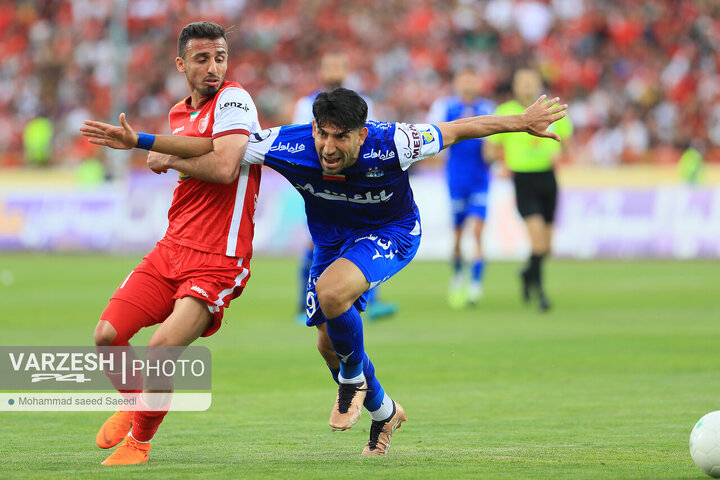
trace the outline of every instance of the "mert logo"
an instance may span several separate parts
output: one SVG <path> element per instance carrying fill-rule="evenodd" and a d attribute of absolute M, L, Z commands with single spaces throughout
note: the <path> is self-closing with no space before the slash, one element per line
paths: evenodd
<path fill-rule="evenodd" d="M 183 125 L 173 130 L 172 133 L 174 135 L 184 130 L 185 126 Z"/>
<path fill-rule="evenodd" d="M 192 290 L 202 295 L 207 298 L 209 298 L 208 293 L 207 295 L 206 291 L 199 287 L 194 285 L 194 286 L 191 287 L 191 291 Z"/>
<path fill-rule="evenodd" d="M 384 176 L 384 171 L 380 170 L 376 168 L 377 169 L 371 169 L 364 175 L 368 178 L 376 178 Z"/>
<path fill-rule="evenodd" d="M 226 102 L 220 106 L 219 110 L 222 110 L 226 108 L 233 107 L 243 110 L 247 113 L 249 111 L 249 107 L 245 104 L 240 102 Z"/>

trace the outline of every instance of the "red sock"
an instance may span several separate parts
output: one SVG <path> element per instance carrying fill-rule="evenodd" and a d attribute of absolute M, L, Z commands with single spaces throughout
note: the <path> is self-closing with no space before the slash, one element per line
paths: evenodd
<path fill-rule="evenodd" d="M 105 374 L 110 380 L 115 389 L 126 399 L 136 397 L 143 389 L 143 377 L 141 372 L 127 371 L 125 377 L 125 383 L 123 383 L 123 373 L 119 370 L 123 367 L 119 365 L 112 371 L 105 370 Z M 125 340 L 124 344 L 117 344 L 113 341 L 112 347 L 118 346 L 127 347 L 127 364 L 132 366 L 132 361 L 138 358 L 134 349 Z M 98 347 L 99 350 L 104 347 Z"/>
<path fill-rule="evenodd" d="M 131 433 L 135 439 L 141 442 L 147 442 L 151 440 L 156 432 L 168 411 L 135 411 L 133 421 Z"/>

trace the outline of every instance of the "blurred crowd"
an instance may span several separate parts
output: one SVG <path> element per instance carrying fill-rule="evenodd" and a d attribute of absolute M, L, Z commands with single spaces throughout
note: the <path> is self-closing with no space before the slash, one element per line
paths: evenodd
<path fill-rule="evenodd" d="M 433 100 L 451 92 L 453 71 L 469 64 L 483 71 L 483 94 L 499 102 L 508 99 L 513 70 L 530 65 L 541 70 L 549 94 L 561 96 L 570 106 L 570 117 L 576 129 L 570 162 L 606 165 L 633 162 L 672 162 L 691 143 L 712 159 L 720 147 L 720 3 L 716 0 L 607 0 L 365 0 L 195 0 L 0 0 L 0 162 L 0 166 L 34 164 L 73 164 L 98 153 L 76 133 L 84 118 L 110 121 L 121 110 L 140 131 L 167 132 L 167 111 L 188 94 L 184 76 L 176 71 L 177 37 L 183 25 L 196 20 L 213 20 L 227 27 L 230 56 L 228 79 L 240 81 L 256 100 L 264 128 L 289 122 L 296 99 L 318 88 L 317 70 L 319 57 L 327 51 L 344 51 L 350 56 L 353 72 L 346 85 L 374 98 L 377 118 L 409 122 L 423 121 Z M 37 148 L 26 151 L 24 142 Z"/>

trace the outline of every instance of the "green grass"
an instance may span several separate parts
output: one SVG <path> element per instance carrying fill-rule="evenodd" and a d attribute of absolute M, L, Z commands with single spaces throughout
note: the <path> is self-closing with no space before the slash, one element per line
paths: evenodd
<path fill-rule="evenodd" d="M 718 345 L 720 341 L 720 265 L 716 262 L 550 262 L 546 274 L 555 309 L 545 316 L 520 304 L 515 264 L 489 264 L 486 275 L 486 298 L 477 308 L 452 312 L 445 303 L 447 264 L 414 262 L 384 287 L 383 296 L 402 305 L 395 319 L 365 324 L 366 347 L 389 394 L 404 405 L 410 421 L 394 436 L 391 454 L 382 458 L 364 458 L 359 455 L 368 437 L 369 415 L 349 432 L 331 433 L 326 423 L 336 390 L 315 347 L 315 331 L 292 322 L 295 286 L 294 259 L 254 259 L 248 288 L 226 313 L 226 323 L 216 336 L 198 341 L 213 351 L 213 406 L 206 412 L 170 412 L 155 438 L 148 466 L 106 468 L 99 465 L 108 453 L 94 446 L 94 436 L 107 413 L 0 413 L 0 478 L 190 478 L 495 478 L 597 479 L 602 478 L 705 478 L 688 456 L 688 437 L 694 422 L 707 412 L 719 409 Z M 93 327 L 111 292 L 140 258 L 87 255 L 0 254 L 0 270 L 12 271 L 14 283 L 0 287 L 0 342 L 4 345 L 91 345 Z M 151 332 L 140 332 L 137 344 L 145 343 Z"/>

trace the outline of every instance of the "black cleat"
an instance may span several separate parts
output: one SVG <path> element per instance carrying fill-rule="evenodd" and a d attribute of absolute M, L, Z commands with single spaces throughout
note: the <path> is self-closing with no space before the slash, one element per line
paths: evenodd
<path fill-rule="evenodd" d="M 538 307 L 540 312 L 543 313 L 548 311 L 551 309 L 551 305 L 547 297 L 541 292 L 539 296 L 538 303 Z"/>

